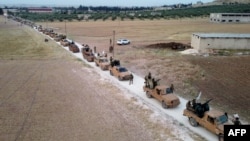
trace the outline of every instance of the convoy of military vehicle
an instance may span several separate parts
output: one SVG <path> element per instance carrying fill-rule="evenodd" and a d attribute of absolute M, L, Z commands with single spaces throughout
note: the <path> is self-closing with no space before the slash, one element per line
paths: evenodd
<path fill-rule="evenodd" d="M 214 134 L 218 135 L 219 141 L 224 140 L 224 126 L 222 125 L 230 124 L 229 119 L 227 113 L 215 110 L 210 110 L 209 103 L 211 99 L 202 104 L 198 102 L 200 95 L 192 100 L 191 100 L 186 103 L 186 108 L 183 112 L 183 116 L 186 116 L 188 119 L 190 124 L 195 127 L 199 125 L 205 128 Z M 154 98 L 158 100 L 161 104 L 163 108 L 173 108 L 177 107 L 180 103 L 178 96 L 174 94 L 174 87 L 172 83 L 168 86 L 159 84 L 160 79 L 156 79 L 152 77 L 150 71 L 149 74 L 145 76 L 145 80 L 143 88 L 142 88 L 148 98 Z M 112 60 L 107 58 L 107 54 L 93 53 L 92 49 L 87 45 L 82 45 L 81 53 L 82 53 L 84 59 L 85 59 L 89 62 L 94 62 L 98 66 L 104 71 L 109 71 L 111 76 L 117 77 L 119 81 L 131 79 L 131 72 L 125 67 L 121 65 L 119 60 Z M 43 29 L 41 25 L 35 28 L 40 32 L 53 38 L 56 42 L 60 42 L 63 47 L 69 47 L 69 50 L 75 53 L 81 52 L 79 48 L 74 42 L 67 39 L 65 35 L 56 33 L 51 29 Z M 238 121 L 239 125 L 241 123 Z M 48 39 L 45 40 L 48 41 Z M 235 118 L 238 119 L 238 117 Z"/>

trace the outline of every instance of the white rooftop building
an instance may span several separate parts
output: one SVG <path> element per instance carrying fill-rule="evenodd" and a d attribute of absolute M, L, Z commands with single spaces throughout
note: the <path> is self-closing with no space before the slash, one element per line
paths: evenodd
<path fill-rule="evenodd" d="M 210 13 L 210 22 L 223 23 L 250 23 L 250 13 Z"/>

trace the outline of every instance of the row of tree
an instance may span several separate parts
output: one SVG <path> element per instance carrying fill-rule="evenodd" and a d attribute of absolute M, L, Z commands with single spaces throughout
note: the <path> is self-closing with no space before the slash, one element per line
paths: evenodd
<path fill-rule="evenodd" d="M 20 12 L 15 15 L 18 16 L 22 18 L 34 21 L 63 21 L 67 20 L 68 21 L 77 20 L 81 21 L 82 20 L 105 20 L 109 19 L 114 20 L 120 19 L 118 20 L 131 19 L 129 20 L 139 19 L 143 20 L 144 19 L 172 19 L 188 17 L 192 18 L 193 17 L 207 17 L 212 13 L 250 13 L 250 4 L 238 4 L 236 5 L 221 5 L 213 6 L 193 7 L 176 9 L 168 10 L 159 10 L 155 11 L 155 10 L 149 8 L 141 10 L 139 8 L 131 10 L 132 9 L 121 10 L 123 11 L 119 11 L 112 9 L 114 10 L 113 12 L 111 7 L 109 10 L 98 11 L 94 11 L 92 8 L 93 11 L 86 11 L 87 7 L 83 7 L 81 6 L 74 11 L 73 12 L 71 7 L 70 9 L 72 10 L 66 9 L 60 10 L 53 13 L 42 14 L 25 12 Z M 68 11 L 72 11 L 69 13 L 70 12 L 65 12 L 65 10 Z M 8 14 L 12 14 L 14 13 L 10 13 Z"/>

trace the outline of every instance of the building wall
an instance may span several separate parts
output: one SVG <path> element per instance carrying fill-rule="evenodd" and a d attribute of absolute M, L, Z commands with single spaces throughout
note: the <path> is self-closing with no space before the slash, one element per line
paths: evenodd
<path fill-rule="evenodd" d="M 223 23 L 250 23 L 250 13 L 211 13 L 210 16 L 210 22 Z"/>
<path fill-rule="evenodd" d="M 53 9 L 49 8 L 28 8 L 28 11 L 31 13 L 52 13 L 53 11 Z"/>
<path fill-rule="evenodd" d="M 227 37 L 229 38 L 211 37 L 200 37 L 196 35 L 193 34 L 192 36 L 191 43 L 191 47 L 192 47 L 202 53 L 202 52 L 206 52 L 210 49 L 250 49 L 250 38 L 240 38 L 234 37 L 236 38 Z"/>
<path fill-rule="evenodd" d="M 200 41 L 201 41 L 199 36 L 194 34 L 192 34 L 191 43 L 191 47 L 195 48 L 193 49 L 199 50 L 200 45 Z"/>

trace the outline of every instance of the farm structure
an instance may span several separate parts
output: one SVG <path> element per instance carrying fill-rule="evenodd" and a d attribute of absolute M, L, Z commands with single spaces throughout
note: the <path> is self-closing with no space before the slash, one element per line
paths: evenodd
<path fill-rule="evenodd" d="M 226 33 L 193 33 L 191 39 L 191 47 L 197 50 L 202 53 L 204 53 L 210 50 L 211 49 L 250 49 L 250 34 L 244 34 Z"/>
<path fill-rule="evenodd" d="M 250 13 L 210 13 L 210 22 L 221 23 L 250 23 Z"/>
<path fill-rule="evenodd" d="M 28 8 L 28 12 L 31 13 L 52 13 L 53 11 L 53 9 L 51 8 L 38 8 L 34 7 L 32 8 Z"/>

